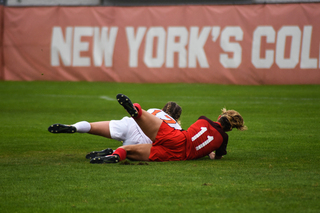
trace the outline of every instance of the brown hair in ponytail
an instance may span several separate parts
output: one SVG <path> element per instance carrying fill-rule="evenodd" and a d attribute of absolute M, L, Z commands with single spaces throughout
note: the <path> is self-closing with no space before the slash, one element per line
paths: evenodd
<path fill-rule="evenodd" d="M 182 108 L 175 102 L 168 102 L 163 108 L 162 110 L 168 114 L 177 121 L 180 117 L 182 112 Z"/>

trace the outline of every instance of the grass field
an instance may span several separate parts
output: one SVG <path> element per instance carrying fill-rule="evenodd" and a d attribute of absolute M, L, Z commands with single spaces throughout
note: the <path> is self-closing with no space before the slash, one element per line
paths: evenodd
<path fill-rule="evenodd" d="M 319 131 L 320 107 L 320 85 L 280 86 L 242 86 L 195 84 L 135 84 L 72 82 L 0 82 L 0 118 L 1 122 L 0 135 L 0 212 L 33 212 L 153 212 L 273 212 L 320 212 L 320 135 Z M 183 107 L 182 126 L 186 130 L 201 114 L 216 120 L 221 108 L 234 109 L 241 113 L 249 130 L 244 132 L 234 130 L 229 133 L 228 154 L 221 160 L 212 161 L 207 157 L 198 160 L 175 162 L 149 162 L 143 165 L 132 161 L 132 165 L 118 164 L 91 164 L 85 158 L 86 152 L 108 148 L 115 148 L 121 145 L 119 142 L 87 134 L 50 134 L 47 130 L 48 126 L 56 122 L 69 124 L 84 120 L 89 122 L 122 118 L 127 113 L 115 100 L 116 93 L 125 93 L 135 102 L 139 102 L 143 108 L 161 107 L 168 101 L 176 101 Z"/>

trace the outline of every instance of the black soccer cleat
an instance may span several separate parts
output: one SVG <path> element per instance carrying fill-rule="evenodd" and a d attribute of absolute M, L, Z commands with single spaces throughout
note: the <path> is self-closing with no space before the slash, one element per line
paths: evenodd
<path fill-rule="evenodd" d="M 86 159 L 91 159 L 96 157 L 101 156 L 111 155 L 113 152 L 114 151 L 110 148 L 107 148 L 107 149 L 99 151 L 93 151 L 89 153 L 86 155 Z"/>
<path fill-rule="evenodd" d="M 122 94 L 118 94 L 116 97 L 118 102 L 119 102 L 119 104 L 123 106 L 130 115 L 132 117 L 138 117 L 139 114 L 137 110 L 134 106 L 131 101 L 127 96 Z"/>
<path fill-rule="evenodd" d="M 90 162 L 90 163 L 95 164 L 110 163 L 118 163 L 120 161 L 120 157 L 117 155 L 106 155 L 108 156 L 96 157 L 91 159 Z"/>
<path fill-rule="evenodd" d="M 54 124 L 50 126 L 49 125 L 48 131 L 52 133 L 75 133 L 77 131 L 76 128 L 76 127 L 68 125 L 60 124 Z"/>

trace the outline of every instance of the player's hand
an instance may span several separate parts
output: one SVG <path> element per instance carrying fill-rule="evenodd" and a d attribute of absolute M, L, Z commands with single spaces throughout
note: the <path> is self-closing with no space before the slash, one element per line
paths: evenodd
<path fill-rule="evenodd" d="M 215 152 L 211 152 L 209 155 L 209 158 L 213 160 L 214 158 L 215 160 Z"/>

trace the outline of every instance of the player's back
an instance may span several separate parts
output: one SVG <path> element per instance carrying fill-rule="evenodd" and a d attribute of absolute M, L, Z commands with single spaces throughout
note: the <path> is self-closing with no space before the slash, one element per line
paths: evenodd
<path fill-rule="evenodd" d="M 201 116 L 195 123 L 191 125 L 185 133 L 188 139 L 186 149 L 186 159 L 195 159 L 203 157 L 207 155 L 213 151 L 218 149 L 224 141 L 224 139 L 227 144 L 228 137 L 226 133 L 222 129 L 219 123 L 211 121 L 211 120 L 203 116 Z"/>

